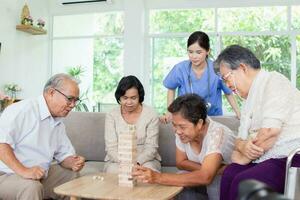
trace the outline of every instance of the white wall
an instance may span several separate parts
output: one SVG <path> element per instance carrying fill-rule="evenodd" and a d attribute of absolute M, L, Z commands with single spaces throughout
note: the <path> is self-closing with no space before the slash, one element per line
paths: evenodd
<path fill-rule="evenodd" d="M 245 7 L 262 6 L 266 6 L 290 5 L 299 4 L 300 2 L 299 0 L 252 0 L 248 1 L 244 0 L 211 0 L 207 1 L 199 0 L 144 0 L 147 8 L 154 9 L 161 9 L 176 8 L 180 9 L 189 8 L 195 8 L 204 7 L 202 8 L 211 7 Z"/>
<path fill-rule="evenodd" d="M 97 3 L 86 5 L 77 5 L 63 6 L 59 3 L 63 0 L 27 0 L 30 8 L 31 14 L 35 19 L 41 17 L 46 20 L 48 32 L 48 35 L 36 36 L 21 32 L 15 30 L 15 25 L 19 23 L 19 17 L 25 1 L 17 0 L 0 0 L 0 11 L 1 15 L 0 22 L 0 42 L 2 42 L 2 50 L 0 54 L 0 89 L 5 83 L 12 82 L 17 82 L 23 89 L 20 97 L 24 98 L 35 96 L 41 93 L 43 85 L 50 75 L 51 57 L 51 23 L 53 15 L 61 15 L 123 10 L 125 14 L 125 22 L 124 45 L 125 52 L 124 59 L 124 64 L 125 74 L 135 73 L 141 80 L 144 84 L 146 91 L 148 95 L 149 88 L 147 78 L 150 71 L 149 60 L 149 47 L 147 42 L 147 9 L 185 8 L 210 7 L 224 5 L 224 7 L 231 6 L 285 5 L 300 4 L 300 0 L 267 0 L 263 1 L 259 0 L 246 1 L 242 0 L 213 0 L 209 1 L 189 0 L 112 0 L 112 4 L 102 3 Z"/>
<path fill-rule="evenodd" d="M 25 1 L 15 0 L 0 0 L 0 11 L 1 15 L 0 20 L 0 42 L 2 43 L 2 47 L 0 55 L 0 89 L 2 90 L 4 84 L 12 82 L 17 83 L 22 88 L 22 92 L 18 96 L 22 98 L 34 97 L 41 94 L 43 86 L 49 74 L 48 67 L 48 57 L 49 53 L 48 49 L 49 39 L 49 34 L 45 35 L 36 36 L 16 30 L 16 25 L 20 23 L 20 19 L 21 11 Z M 49 11 L 48 0 L 27 0 L 30 9 L 30 13 L 34 20 L 41 18 L 48 22 Z"/>

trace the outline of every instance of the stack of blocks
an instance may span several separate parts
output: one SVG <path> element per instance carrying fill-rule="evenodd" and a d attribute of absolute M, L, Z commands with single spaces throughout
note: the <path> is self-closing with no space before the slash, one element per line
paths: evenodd
<path fill-rule="evenodd" d="M 133 179 L 132 174 L 133 168 L 136 163 L 137 163 L 136 158 L 137 160 L 137 148 L 136 129 L 134 125 L 130 125 L 128 128 L 128 131 L 119 133 L 118 143 L 118 147 L 119 167 L 119 172 L 118 176 L 119 180 L 119 186 L 132 187 L 136 185 L 136 180 Z"/>

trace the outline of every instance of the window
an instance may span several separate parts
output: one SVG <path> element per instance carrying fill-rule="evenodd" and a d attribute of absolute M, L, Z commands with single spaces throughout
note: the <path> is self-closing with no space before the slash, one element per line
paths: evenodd
<path fill-rule="evenodd" d="M 244 31 L 251 32 L 260 31 L 258 32 L 267 31 L 275 31 L 286 30 L 287 26 L 287 7 L 248 7 L 246 8 L 222 8 L 218 9 L 218 19 L 219 25 L 218 30 L 222 32 L 227 32 Z"/>
<path fill-rule="evenodd" d="M 150 34 L 152 58 L 152 74 L 151 81 L 152 85 L 151 92 L 151 98 L 152 104 L 160 114 L 166 111 L 167 102 L 166 97 L 167 91 L 164 87 L 162 82 L 164 77 L 171 69 L 174 65 L 180 61 L 187 59 L 187 52 L 186 43 L 188 34 L 185 32 L 192 32 L 202 26 L 207 30 L 213 30 L 214 24 L 213 9 L 199 9 L 195 10 L 168 10 L 160 11 L 154 10 L 150 12 Z"/>
<path fill-rule="evenodd" d="M 299 90 L 300 86 L 300 36 L 299 34 L 296 38 L 297 46 L 297 62 L 296 60 L 297 68 L 297 72 L 296 81 L 296 85 Z"/>
<path fill-rule="evenodd" d="M 300 69 L 300 32 L 297 32 L 300 27 L 300 6 L 291 6 L 290 10 L 288 6 L 270 6 L 268 7 L 249 7 L 196 9 L 178 10 L 151 10 L 149 15 L 149 39 L 151 43 L 152 61 L 152 75 L 151 79 L 152 91 L 152 103 L 160 113 L 166 112 L 166 101 L 167 91 L 162 84 L 163 79 L 174 65 L 180 61 L 187 59 L 186 50 L 186 42 L 189 35 L 194 31 L 201 30 L 205 32 L 210 36 L 213 59 L 223 49 L 229 45 L 238 44 L 251 49 L 260 60 L 263 68 L 267 70 L 274 70 L 280 72 L 290 79 L 292 79 L 292 68 L 296 66 L 292 66 L 292 42 L 297 43 L 297 69 Z M 224 102 L 224 112 L 231 112 L 231 109 L 226 100 Z M 291 24 L 291 28 L 295 29 L 298 35 L 294 41 L 292 40 L 293 30 L 290 30 L 289 24 Z M 300 72 L 298 72 L 297 79 L 297 87 L 300 88 Z M 291 22 L 289 22 L 288 14 L 291 10 Z"/>
<path fill-rule="evenodd" d="M 80 67 L 81 71 L 79 75 L 80 80 L 81 98 L 83 98 L 90 109 L 93 107 L 94 109 L 103 108 L 107 105 L 115 104 L 114 93 L 116 87 L 119 80 L 123 75 L 123 47 L 124 17 L 122 12 L 112 12 L 108 13 L 101 13 L 63 16 L 54 16 L 53 25 L 53 41 L 52 74 L 59 73 L 65 73 Z"/>
<path fill-rule="evenodd" d="M 292 19 L 292 28 L 295 29 L 300 29 L 300 6 L 292 6 L 292 15 L 291 13 Z"/>
<path fill-rule="evenodd" d="M 277 71 L 283 74 L 287 77 L 290 78 L 290 47 L 289 38 L 285 36 L 271 35 L 265 36 L 226 36 L 222 37 L 222 46 L 226 47 L 232 44 L 238 44 L 242 46 L 246 47 L 250 49 L 255 53 L 257 57 L 261 62 L 261 67 L 269 71 Z"/>
<path fill-rule="evenodd" d="M 198 9 L 196 10 L 164 10 L 162 11 L 158 10 L 154 10 L 150 12 L 150 34 L 159 33 L 170 33 L 191 32 L 197 30 L 201 27 L 209 32 L 214 30 L 214 9 Z"/>

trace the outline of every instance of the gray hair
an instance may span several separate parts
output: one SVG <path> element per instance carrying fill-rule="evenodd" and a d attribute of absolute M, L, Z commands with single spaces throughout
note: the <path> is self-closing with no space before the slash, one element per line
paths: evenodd
<path fill-rule="evenodd" d="M 233 70 L 237 69 L 241 63 L 245 64 L 254 69 L 260 69 L 261 67 L 260 62 L 254 54 L 248 49 L 238 45 L 231 45 L 224 49 L 218 56 L 218 57 L 214 63 L 215 67 L 217 70 L 219 69 L 221 64 L 225 64 L 228 67 Z"/>
<path fill-rule="evenodd" d="M 44 87 L 43 93 L 47 92 L 50 88 L 61 88 L 62 85 L 64 80 L 71 80 L 77 83 L 78 85 L 79 81 L 77 79 L 67 74 L 61 73 L 57 74 L 56 74 L 51 77 L 46 83 Z"/>

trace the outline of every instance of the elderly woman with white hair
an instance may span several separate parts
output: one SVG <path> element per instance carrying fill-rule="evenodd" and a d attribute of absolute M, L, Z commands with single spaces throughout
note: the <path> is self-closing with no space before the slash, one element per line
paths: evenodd
<path fill-rule="evenodd" d="M 277 192 L 283 192 L 284 188 L 286 158 L 290 152 L 300 146 L 300 94 L 299 90 L 292 86 L 289 80 L 281 74 L 276 72 L 269 72 L 261 69 L 260 62 L 251 51 L 243 47 L 236 45 L 232 45 L 223 50 L 215 62 L 216 65 L 220 70 L 223 80 L 231 90 L 244 99 L 244 104 L 241 113 L 241 118 L 238 136 L 235 142 L 235 150 L 232 156 L 233 163 L 226 168 L 223 175 L 221 183 L 221 192 L 220 199 L 233 200 L 237 199 L 238 187 L 240 182 L 247 179 L 254 179 L 265 183 Z M 300 167 L 300 155 L 296 155 L 291 166 Z"/>

